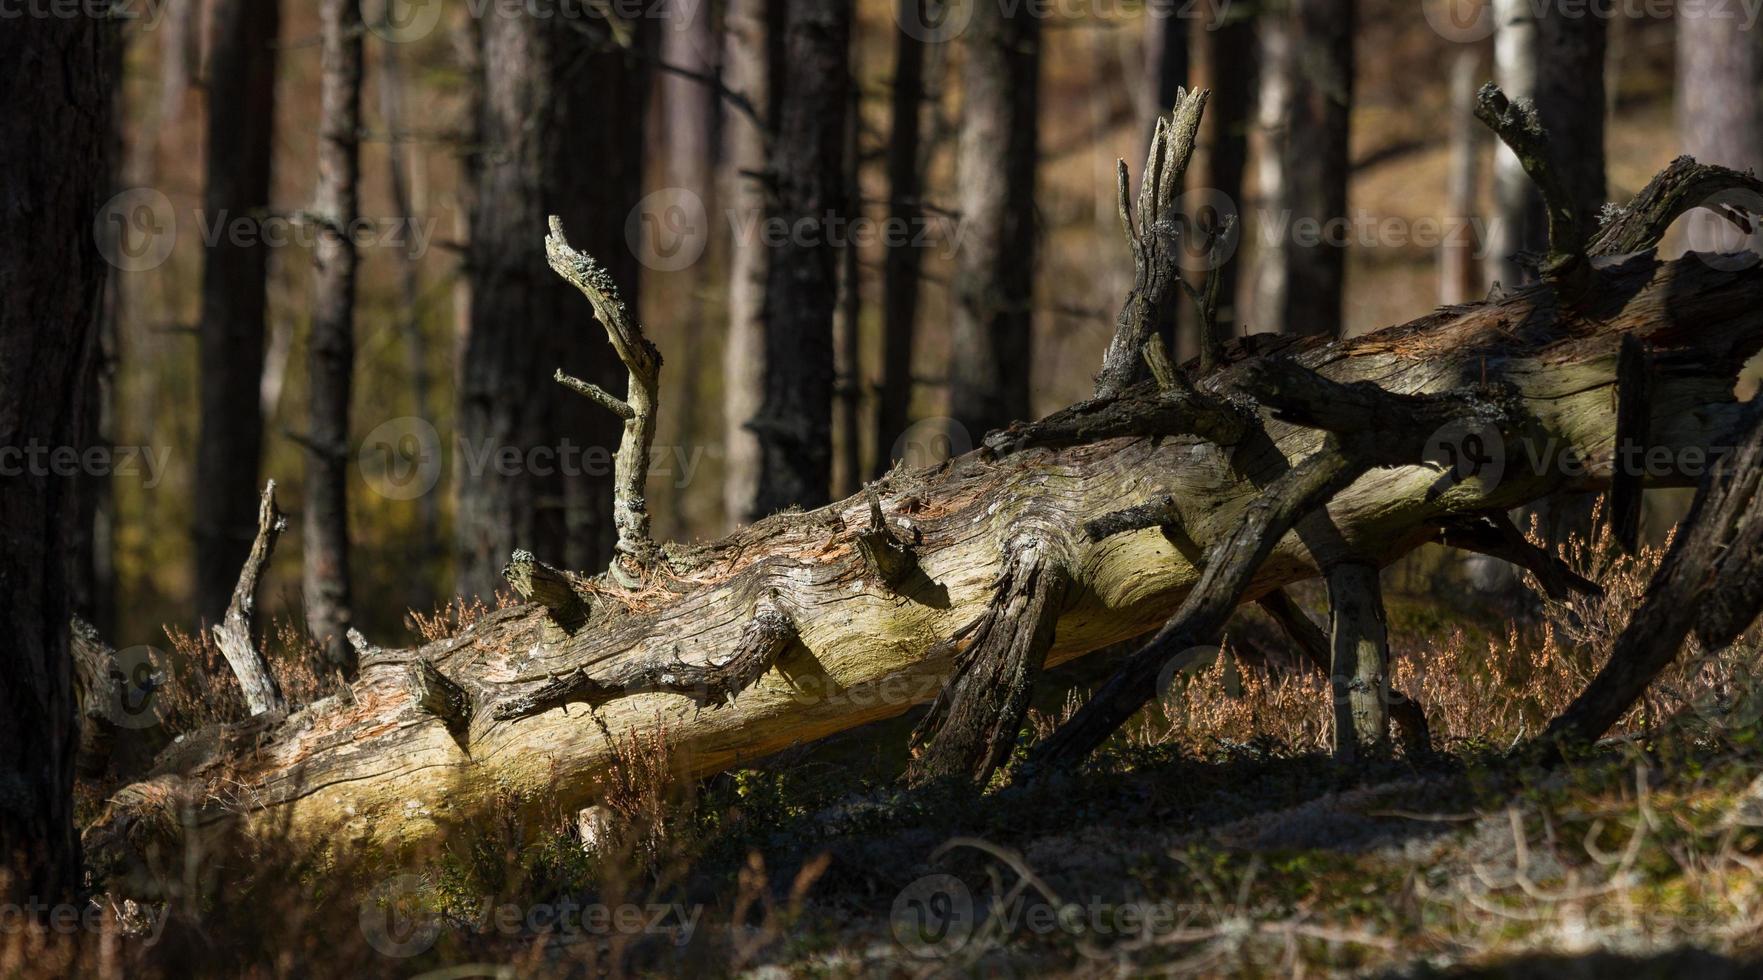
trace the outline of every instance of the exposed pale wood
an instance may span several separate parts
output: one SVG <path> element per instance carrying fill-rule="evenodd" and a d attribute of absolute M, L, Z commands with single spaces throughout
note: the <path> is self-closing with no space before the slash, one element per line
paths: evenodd
<path fill-rule="evenodd" d="M 248 709 L 254 715 L 283 711 L 287 706 L 279 685 L 253 638 L 255 594 L 260 577 L 274 550 L 278 538 L 288 525 L 275 500 L 275 481 L 270 479 L 261 495 L 257 534 L 240 574 L 222 623 L 211 627 L 213 637 L 241 686 Z"/>

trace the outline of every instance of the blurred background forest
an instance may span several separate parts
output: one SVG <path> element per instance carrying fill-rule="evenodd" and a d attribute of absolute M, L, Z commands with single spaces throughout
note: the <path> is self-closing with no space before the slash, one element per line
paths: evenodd
<path fill-rule="evenodd" d="M 848 83 L 801 78 L 800 52 L 783 43 L 788 2 L 647 0 L 643 5 L 366 0 L 359 151 L 361 235 L 344 445 L 313 435 L 313 367 L 337 350 L 314 342 L 316 279 L 308 216 L 319 186 L 322 136 L 320 4 L 274 0 L 163 0 L 127 28 L 117 197 L 93 225 L 112 262 L 100 444 L 142 448 L 142 464 L 101 477 L 91 567 L 76 600 L 118 646 L 163 643 L 162 626 L 217 617 L 255 526 L 256 490 L 270 477 L 297 527 L 310 506 L 305 472 L 315 458 L 346 466 L 345 618 L 371 637 L 396 637 L 408 611 L 491 589 L 511 546 L 570 567 L 598 567 L 607 557 L 605 472 L 554 476 L 531 449 L 616 446 L 616 425 L 550 378 L 556 368 L 623 390 L 623 375 L 586 303 L 543 267 L 544 215 L 562 213 L 575 245 L 604 262 L 666 359 L 649 507 L 658 539 L 710 539 L 780 503 L 815 504 L 853 492 L 899 457 L 918 464 L 973 445 L 988 427 L 1086 397 L 1133 270 L 1114 205 L 1116 159 L 1139 171 L 1151 125 L 1182 83 L 1213 89 L 1191 191 L 1238 221 L 1223 327 L 1235 334 L 1283 330 L 1363 333 L 1486 293 L 1526 233 L 1512 228 L 1494 141 L 1468 114 L 1469 95 L 1490 77 L 1523 94 L 1549 55 L 1523 43 L 1530 4 L 1393 0 L 1208 0 L 1027 3 L 1001 26 L 971 4 L 857 0 L 848 29 Z M 1609 200 L 1625 200 L 1677 153 L 1745 169 L 1761 157 L 1756 17 L 1734 2 L 1726 19 L 1680 16 L 1671 2 L 1620 4 L 1600 25 L 1601 82 L 1582 77 L 1598 135 Z M 811 344 L 769 384 L 832 402 L 824 486 L 796 499 L 762 487 L 754 432 L 766 426 L 763 328 L 766 261 L 831 268 L 837 280 L 828 353 Z M 1335 180 L 1346 192 L 1334 300 L 1292 277 L 1291 197 Z M 762 219 L 775 213 L 776 169 L 806 157 L 844 184 L 818 190 L 840 206 L 815 241 L 766 244 Z M 305 541 L 290 532 L 261 596 L 271 614 L 302 618 Z M 959 298 L 980 288 L 1016 295 L 975 334 Z M 244 245 L 216 219 L 222 211 L 251 225 Z M 522 460 L 504 473 L 485 459 L 507 446 Z M 266 161 L 267 195 L 253 199 L 250 176 Z M 1022 333 L 1021 349 L 994 346 L 1004 328 Z M 774 118 L 770 139 L 757 139 L 753 119 Z M 251 294 L 261 272 L 261 326 Z"/>

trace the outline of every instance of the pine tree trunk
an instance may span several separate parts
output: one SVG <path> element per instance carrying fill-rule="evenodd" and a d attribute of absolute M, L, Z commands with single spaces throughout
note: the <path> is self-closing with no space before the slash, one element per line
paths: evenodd
<path fill-rule="evenodd" d="M 754 229 L 741 227 L 768 214 L 765 172 L 768 164 L 765 132 L 759 122 L 741 113 L 730 113 L 724 131 L 724 162 L 718 188 L 734 219 L 729 244 L 728 325 L 724 351 L 723 404 L 725 454 L 723 498 L 727 524 L 731 526 L 754 519 L 761 467 L 758 436 L 748 426 L 763 404 L 765 371 L 764 310 L 771 255 Z M 772 48 L 782 7 L 767 0 L 729 0 L 724 19 L 724 84 L 742 95 L 770 122 L 777 120 Z"/>
<path fill-rule="evenodd" d="M 1546 247 L 1546 223 L 1541 196 L 1510 148 L 1496 141 L 1494 167 L 1494 215 L 1489 227 L 1485 277 L 1490 286 L 1496 284 L 1511 290 L 1529 282 L 1535 277 L 1516 260 L 1520 252 L 1539 252 Z M 1493 81 L 1512 99 L 1537 97 L 1538 26 L 1533 18 L 1528 0 L 1492 0 L 1496 19 Z"/>
<path fill-rule="evenodd" d="M 894 461 L 892 449 L 909 428 L 914 387 L 912 372 L 922 254 L 909 240 L 885 246 L 883 281 L 883 361 L 876 420 L 874 477 L 884 474 Z M 910 31 L 900 30 L 893 32 L 896 45 L 886 165 L 889 192 L 888 214 L 891 225 L 916 233 L 923 215 L 921 204 L 920 113 L 924 100 L 924 43 Z M 926 0 L 899 0 L 902 23 L 925 23 Z"/>
<path fill-rule="evenodd" d="M 1032 368 L 1033 285 L 1038 232 L 1034 194 L 1038 159 L 1039 20 L 1027 9 L 978 3 L 963 38 L 962 111 L 957 167 L 957 195 L 966 239 L 956 258 L 952 294 L 949 415 L 976 439 L 985 432 L 1029 417 Z"/>
<path fill-rule="evenodd" d="M 1473 220 L 1477 214 L 1481 151 L 1485 130 L 1474 115 L 1475 94 L 1481 83 L 1481 55 L 1478 51 L 1468 50 L 1459 53 L 1453 63 L 1450 81 L 1450 160 L 1446 191 L 1446 239 L 1440 246 L 1440 303 L 1446 305 L 1465 303 L 1480 297 L 1475 257 L 1478 245 Z"/>
<path fill-rule="evenodd" d="M 114 22 L 96 16 L 18 19 L 0 30 L 0 97 L 15 108 L 0 120 L 0 242 L 0 383 L 0 446 L 17 451 L 38 445 L 51 454 L 83 454 L 89 432 L 87 391 L 95 385 L 96 333 L 107 267 L 93 239 L 92 224 L 109 192 L 114 46 L 120 43 Z M 10 458 L 0 474 L 0 606 L 7 622 L 8 640 L 0 667 L 0 876 L 0 898 L 9 903 L 74 901 L 83 879 L 81 851 L 73 820 L 74 761 L 79 741 L 68 634 L 70 607 L 67 544 L 81 515 L 80 480 L 56 474 L 56 466 Z"/>
<path fill-rule="evenodd" d="M 200 339 L 200 426 L 194 494 L 197 612 L 217 623 L 231 596 L 238 572 L 256 532 L 258 478 L 264 421 L 260 407 L 265 335 L 269 246 L 253 237 L 235 238 L 223 229 L 234 222 L 261 222 L 270 203 L 281 0 L 214 0 L 211 10 L 212 38 L 207 84 L 208 119 L 205 221 L 222 226 L 223 234 L 204 253 Z"/>
<path fill-rule="evenodd" d="M 1291 34 L 1292 108 L 1287 135 L 1286 191 L 1291 225 L 1287 227 L 1285 304 L 1279 328 L 1288 333 L 1340 336 L 1344 328 L 1345 244 L 1324 231 L 1321 242 L 1308 238 L 1310 221 L 1323 228 L 1347 215 L 1349 174 L 1349 124 L 1353 98 L 1355 0 L 1292 0 Z M 1292 234 L 1306 238 L 1302 241 L 1290 241 Z"/>
<path fill-rule="evenodd" d="M 350 229 L 359 216 L 359 155 L 364 32 L 359 0 L 326 0 L 322 6 L 321 107 L 315 218 L 323 224 L 315 251 L 315 288 L 308 363 L 309 417 L 303 521 L 303 597 L 309 634 L 319 643 L 330 666 L 352 676 L 356 657 L 345 636 L 352 622 L 347 497 L 350 432 L 349 426 L 354 354 L 354 313 L 358 257 Z"/>
<path fill-rule="evenodd" d="M 1222 233 L 1219 223 L 1229 216 L 1224 204 L 1240 212 L 1247 164 L 1249 121 L 1253 113 L 1256 45 L 1254 19 L 1246 16 L 1230 16 L 1231 4 L 1215 4 L 1201 31 L 1196 32 L 1193 59 L 1194 85 L 1212 91 L 1187 181 L 1203 211 L 1196 218 L 1196 230 L 1205 235 Z M 1216 327 L 1220 340 L 1236 335 L 1241 316 L 1237 301 L 1240 263 L 1232 256 L 1217 269 L 1219 302 Z M 1199 354 L 1198 338 L 1193 331 L 1182 331 L 1178 356 L 1183 360 Z M 1189 300 L 1182 296 L 1176 306 L 1186 305 Z"/>
<path fill-rule="evenodd" d="M 832 331 L 838 296 L 838 249 L 826 219 L 848 216 L 844 157 L 849 79 L 847 65 L 852 12 L 851 0 L 831 0 L 815 4 L 789 4 L 785 13 L 783 73 L 771 170 L 776 186 L 775 218 L 784 240 L 771 251 L 764 308 L 764 401 L 752 424 L 762 452 L 755 515 L 768 514 L 791 506 L 818 507 L 830 498 L 833 396 L 836 382 Z"/>
<path fill-rule="evenodd" d="M 1742 170 L 1763 168 L 1763 52 L 1755 32 L 1740 29 L 1739 21 L 1680 14 L 1678 19 L 1677 90 L 1677 127 L 1682 150 L 1702 161 Z M 1746 236 L 1722 216 L 1699 210 L 1686 217 L 1688 248 L 1701 251 L 1736 251 L 1755 247 L 1757 236 Z"/>

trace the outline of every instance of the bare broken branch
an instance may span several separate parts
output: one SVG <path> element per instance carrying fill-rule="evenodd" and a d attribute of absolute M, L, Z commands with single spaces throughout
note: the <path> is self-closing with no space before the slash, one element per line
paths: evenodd
<path fill-rule="evenodd" d="M 1502 510 L 1470 514 L 1452 515 L 1442 520 L 1440 541 L 1447 546 L 1498 558 L 1532 573 L 1546 594 L 1557 601 L 1565 600 L 1572 591 L 1589 596 L 1603 596 L 1602 587 L 1578 574 L 1556 555 L 1530 541 Z"/>
<path fill-rule="evenodd" d="M 277 540 L 287 526 L 287 520 L 274 502 L 275 480 L 269 480 L 261 496 L 257 535 L 249 552 L 222 623 L 211 627 L 212 635 L 239 682 L 249 711 L 253 716 L 286 709 L 286 703 L 279 685 L 253 639 L 255 594 L 262 571 L 272 554 Z"/>
<path fill-rule="evenodd" d="M 624 421 L 624 431 L 614 463 L 614 523 L 618 537 L 615 556 L 610 570 L 615 580 L 631 588 L 641 583 L 643 568 L 655 554 L 646 507 L 646 481 L 659 404 L 658 382 L 663 359 L 626 307 L 611 276 L 591 258 L 571 248 L 559 218 L 552 215 L 545 245 L 548 261 L 554 271 L 583 292 L 628 372 L 628 392 L 622 400 L 559 371 L 557 380 L 602 404 Z"/>
<path fill-rule="evenodd" d="M 901 534 L 890 527 L 883 510 L 878 492 L 872 486 L 865 489 L 870 515 L 870 525 L 858 531 L 856 537 L 857 549 L 875 578 L 888 589 L 896 589 L 917 566 L 909 534 Z"/>
<path fill-rule="evenodd" d="M 1146 376 L 1141 351 L 1157 325 L 1159 312 L 1175 297 L 1181 282 L 1179 266 L 1181 226 L 1175 204 L 1194 150 L 1209 91 L 1200 89 L 1180 92 L 1172 114 L 1157 120 L 1135 208 L 1129 202 L 1129 179 L 1125 161 L 1117 163 L 1118 207 L 1135 262 L 1135 283 L 1121 311 L 1094 388 L 1097 399 L 1117 395 Z"/>
<path fill-rule="evenodd" d="M 1517 157 L 1526 173 L 1540 190 L 1547 214 L 1549 242 L 1549 253 L 1542 270 L 1547 276 L 1559 276 L 1584 257 L 1589 230 L 1581 226 L 1574 197 L 1551 160 L 1548 134 L 1540 122 L 1534 103 L 1528 99 L 1510 100 L 1499 87 L 1490 82 L 1478 92 L 1475 109 L 1477 118 L 1495 132 Z"/>
<path fill-rule="evenodd" d="M 1619 256 L 1656 248 L 1673 222 L 1693 208 L 1706 207 L 1724 215 L 1748 233 L 1750 229 L 1743 215 L 1763 215 L 1763 183 L 1756 176 L 1719 166 L 1699 164 L 1691 157 L 1681 156 L 1655 177 L 1628 205 L 1615 211 L 1593 237 L 1588 252 L 1595 256 Z"/>

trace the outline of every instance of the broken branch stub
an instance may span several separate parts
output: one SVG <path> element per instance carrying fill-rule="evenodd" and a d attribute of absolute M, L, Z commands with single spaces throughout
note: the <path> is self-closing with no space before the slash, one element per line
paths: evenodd
<path fill-rule="evenodd" d="M 591 384 L 558 371 L 557 380 L 613 412 L 623 421 L 623 432 L 614 463 L 614 524 L 617 534 L 616 554 L 610 569 L 614 579 L 630 588 L 642 583 L 642 570 L 657 552 L 650 533 L 645 495 L 650 453 L 656 430 L 662 357 L 625 305 L 609 273 L 588 256 L 570 247 L 559 217 L 551 215 L 545 249 L 550 267 L 584 294 L 628 373 L 628 391 L 622 400 Z"/>
<path fill-rule="evenodd" d="M 1333 565 L 1326 572 L 1330 609 L 1331 681 L 1334 756 L 1340 761 L 1350 763 L 1367 754 L 1380 756 L 1387 747 L 1390 694 L 1387 631 L 1377 567 L 1350 560 Z"/>
<path fill-rule="evenodd" d="M 1174 299 L 1181 286 L 1179 263 L 1182 231 L 1175 205 L 1194 151 L 1209 91 L 1197 89 L 1179 93 L 1173 112 L 1156 123 L 1135 207 L 1131 200 L 1128 169 L 1124 160 L 1117 162 L 1118 211 L 1136 263 L 1134 285 L 1120 313 L 1094 388 L 1097 399 L 1117 395 L 1146 376 L 1142 350 L 1157 326 L 1159 311 Z"/>
<path fill-rule="evenodd" d="M 1476 117 L 1500 138 L 1519 160 L 1523 169 L 1541 193 L 1547 214 L 1549 251 L 1541 271 L 1547 276 L 1558 277 L 1568 272 L 1584 257 L 1589 230 L 1582 227 L 1573 195 L 1552 161 L 1548 134 L 1540 122 L 1534 102 L 1526 98 L 1510 100 L 1498 86 L 1489 82 L 1477 94 L 1475 109 Z"/>
<path fill-rule="evenodd" d="M 244 565 L 222 623 L 211 627 L 212 635 L 239 682 L 249 711 L 253 716 L 286 709 L 286 703 L 278 683 L 253 639 L 255 594 L 261 574 L 273 553 L 278 538 L 287 526 L 286 516 L 279 510 L 274 497 L 275 481 L 269 480 L 261 496 L 257 533 Z"/>

